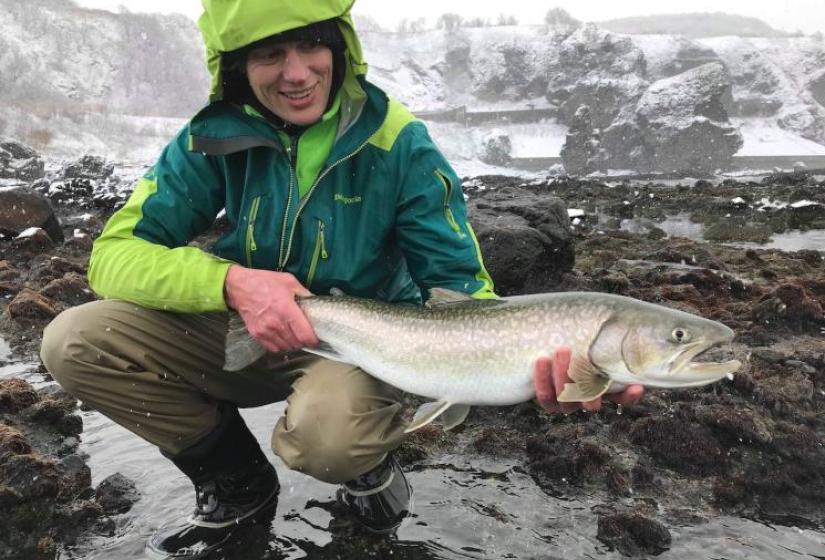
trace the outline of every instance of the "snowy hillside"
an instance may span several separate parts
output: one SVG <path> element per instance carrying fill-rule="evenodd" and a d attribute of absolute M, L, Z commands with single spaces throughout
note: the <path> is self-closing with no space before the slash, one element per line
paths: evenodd
<path fill-rule="evenodd" d="M 504 26 L 402 33 L 367 31 L 361 32 L 371 80 L 416 111 L 435 111 L 464 106 L 467 111 L 541 111 L 531 123 L 499 120 L 431 123 L 431 131 L 451 157 L 464 161 L 476 160 L 484 137 L 494 129 L 510 137 L 513 157 L 558 156 L 577 106 L 589 102 L 596 126 L 604 129 L 637 102 L 654 83 L 709 63 L 721 63 L 731 95 L 724 99 L 727 117 L 745 136 L 741 155 L 825 153 L 825 41 L 821 37 L 767 38 L 718 37 L 697 39 L 673 35 L 623 35 L 590 26 Z M 134 161 L 150 160 L 172 134 L 205 102 L 208 86 L 200 36 L 194 23 L 181 16 L 153 16 L 79 9 L 69 0 L 0 0 L 0 74 L 5 77 L 0 90 L 0 134 L 23 140 L 46 154 L 73 158 L 85 152 Z"/>

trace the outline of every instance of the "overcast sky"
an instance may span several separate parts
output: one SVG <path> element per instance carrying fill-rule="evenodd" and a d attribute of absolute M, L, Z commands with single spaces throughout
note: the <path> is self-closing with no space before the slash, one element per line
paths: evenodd
<path fill-rule="evenodd" d="M 472 0 L 417 0 L 410 2 L 400 2 L 393 0 L 356 0 L 354 13 L 371 16 L 387 29 L 394 29 L 401 18 L 416 19 L 423 16 L 432 21 L 440 14 L 446 11 L 460 14 L 465 17 L 495 18 L 502 12 L 516 16 L 520 23 L 541 23 L 547 10 L 552 7 L 561 7 L 578 19 L 586 21 L 596 21 L 621 17 L 667 13 L 698 12 L 713 12 L 720 11 L 760 18 L 775 28 L 786 31 L 825 32 L 825 0 L 694 0 L 670 3 L 659 0 L 624 0 L 620 2 L 607 2 L 603 0 L 550 0 L 546 3 L 533 0 L 486 1 Z M 200 0 L 75 0 L 79 5 L 116 11 L 120 5 L 133 12 L 179 12 L 196 19 L 202 10 Z"/>

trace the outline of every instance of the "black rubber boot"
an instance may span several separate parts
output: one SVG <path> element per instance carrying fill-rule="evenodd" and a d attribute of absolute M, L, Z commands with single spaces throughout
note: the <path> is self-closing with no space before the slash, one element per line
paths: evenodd
<path fill-rule="evenodd" d="M 256 514 L 275 508 L 280 487 L 276 471 L 266 458 L 234 406 L 226 406 L 222 412 L 221 422 L 213 431 L 192 447 L 169 459 L 193 481 L 196 494 L 196 507 L 191 516 L 184 521 L 162 527 L 150 539 L 146 547 L 146 556 L 151 559 L 200 559 L 224 545 L 238 527 L 254 521 Z"/>
<path fill-rule="evenodd" d="M 338 501 L 349 509 L 363 526 L 372 532 L 388 533 L 397 529 L 412 512 L 411 504 L 412 490 L 401 468 L 392 454 L 388 454 L 387 458 L 377 467 L 353 480 L 344 484 L 337 494 Z"/>

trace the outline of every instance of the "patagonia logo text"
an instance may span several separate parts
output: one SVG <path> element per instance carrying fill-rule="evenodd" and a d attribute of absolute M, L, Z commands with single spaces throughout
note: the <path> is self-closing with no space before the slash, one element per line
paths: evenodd
<path fill-rule="evenodd" d="M 358 204 L 362 202 L 362 196 L 348 196 L 341 194 L 334 194 L 334 201 L 349 205 L 350 204 Z"/>

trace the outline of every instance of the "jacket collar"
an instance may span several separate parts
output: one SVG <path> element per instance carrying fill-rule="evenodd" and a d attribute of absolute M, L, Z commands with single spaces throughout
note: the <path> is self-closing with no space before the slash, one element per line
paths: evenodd
<path fill-rule="evenodd" d="M 223 156 L 257 147 L 267 147 L 283 150 L 283 145 L 278 135 L 279 129 L 263 118 L 246 112 L 243 108 L 223 101 L 215 101 L 206 106 L 191 119 L 189 126 L 189 150 L 207 155 Z M 384 92 L 359 76 L 359 82 L 366 95 L 351 101 L 342 90 L 338 132 L 329 159 L 336 160 L 349 154 L 365 142 L 377 131 L 387 114 L 388 100 Z"/>

